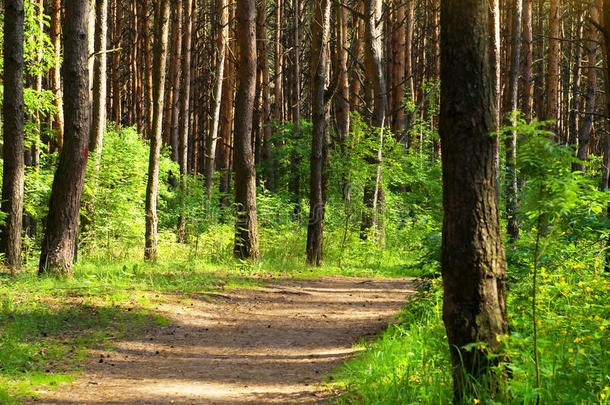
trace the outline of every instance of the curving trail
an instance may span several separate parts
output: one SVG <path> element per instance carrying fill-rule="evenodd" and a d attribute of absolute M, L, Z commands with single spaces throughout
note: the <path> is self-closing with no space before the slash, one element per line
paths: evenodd
<path fill-rule="evenodd" d="M 171 320 L 171 325 L 152 327 L 146 335 L 116 342 L 113 351 L 96 350 L 85 362 L 83 375 L 75 382 L 30 400 L 31 404 L 139 405 L 192 404 L 304 404 L 325 403 L 334 393 L 319 384 L 323 377 L 357 351 L 352 346 L 363 337 L 369 337 L 381 331 L 404 304 L 407 296 L 415 292 L 412 279 L 373 279 L 338 277 L 325 277 L 312 280 L 271 281 L 265 288 L 233 290 L 222 294 L 192 295 L 160 294 L 159 313 Z"/>

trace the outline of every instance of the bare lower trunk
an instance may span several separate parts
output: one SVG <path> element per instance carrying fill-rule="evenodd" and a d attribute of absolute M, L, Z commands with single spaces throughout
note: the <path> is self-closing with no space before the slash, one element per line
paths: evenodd
<path fill-rule="evenodd" d="M 234 255 L 242 259 L 259 257 L 259 247 L 256 202 L 256 175 L 251 142 L 253 111 L 255 98 L 257 65 L 256 56 L 256 23 L 255 19 L 256 9 L 254 0 L 237 0 L 237 30 L 236 34 L 240 57 L 238 70 L 239 82 L 235 104 L 234 158 L 235 162 L 235 192 L 236 218 Z"/>
<path fill-rule="evenodd" d="M 151 261 L 156 259 L 157 253 L 157 209 L 159 174 L 159 165 L 162 130 L 162 120 L 165 92 L 167 53 L 169 26 L 169 0 L 162 0 L 157 18 L 154 49 L 153 80 L 154 85 L 153 92 L 153 124 L 151 136 L 148 175 L 145 206 L 146 218 L 145 251 L 145 259 Z"/>
<path fill-rule="evenodd" d="M 97 159 L 97 154 L 101 153 L 106 117 L 106 107 L 107 77 L 106 73 L 107 61 L 106 47 L 107 39 L 107 26 L 108 0 L 95 0 L 96 12 L 95 51 L 93 74 L 93 97 L 92 101 L 93 107 L 92 119 L 89 144 L 89 151 L 93 154 L 95 159 Z"/>
<path fill-rule="evenodd" d="M 311 65 L 311 86 L 312 114 L 313 129 L 312 140 L 312 148 L 310 164 L 310 207 L 307 238 L 307 246 L 306 251 L 308 264 L 317 266 L 321 264 L 323 249 L 323 234 L 327 187 L 327 165 L 328 145 L 326 144 L 327 116 L 325 97 L 326 81 L 329 67 L 328 50 L 330 31 L 330 20 L 331 0 L 324 0 L 316 4 L 312 21 Z"/>
<path fill-rule="evenodd" d="M 2 104 L 3 136 L 3 171 L 1 211 L 6 215 L 4 223 L 0 225 L 0 253 L 4 253 L 6 264 L 13 269 L 21 266 L 21 239 L 23 212 L 24 190 L 24 92 L 23 88 L 24 68 L 24 0 L 6 0 L 5 4 L 4 29 L 4 73 L 3 77 L 4 89 L 4 96 Z"/>
<path fill-rule="evenodd" d="M 442 270 L 444 289 L 443 318 L 452 359 L 455 402 L 457 403 L 474 394 L 469 376 L 481 383 L 488 374 L 489 367 L 498 362 L 499 358 L 491 356 L 498 351 L 497 336 L 506 333 L 507 326 L 505 284 L 506 264 L 497 206 L 497 187 L 494 166 L 495 142 L 489 135 L 496 127 L 488 42 L 489 35 L 487 22 L 488 4 L 487 0 L 474 0 L 466 3 L 449 0 L 441 0 L 441 97 L 440 132 L 442 144 L 443 176 L 443 200 L 444 210 L 442 252 Z M 485 349 L 464 350 L 464 345 L 484 342 Z"/>
<path fill-rule="evenodd" d="M 65 141 L 53 183 L 47 219 L 47 227 L 41 247 L 39 274 L 71 275 L 78 229 L 79 211 L 86 169 L 90 123 L 90 104 L 88 60 L 88 30 L 89 8 L 88 0 L 66 0 L 65 7 L 64 41 L 65 45 L 64 66 L 64 74 L 71 79 L 65 82 L 64 100 L 65 112 Z"/>

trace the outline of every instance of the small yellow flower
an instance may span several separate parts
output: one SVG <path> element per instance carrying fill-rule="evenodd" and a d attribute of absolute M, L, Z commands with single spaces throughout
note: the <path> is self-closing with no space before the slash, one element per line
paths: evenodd
<path fill-rule="evenodd" d="M 587 292 L 591 292 L 591 288 L 590 287 L 586 287 L 585 290 Z"/>
<path fill-rule="evenodd" d="M 592 282 L 596 284 L 598 283 L 598 280 L 596 279 L 595 278 Z"/>
<path fill-rule="evenodd" d="M 577 285 L 580 287 L 584 286 L 583 285 L 583 282 L 581 281 L 579 281 Z"/>
<path fill-rule="evenodd" d="M 567 331 L 566 330 L 562 330 L 561 332 L 563 336 L 564 334 L 564 337 L 567 333 Z"/>
<path fill-rule="evenodd" d="M 604 400 L 606 396 L 603 392 L 601 395 L 600 393 L 600 397 L 603 401 Z"/>
<path fill-rule="evenodd" d="M 479 404 L 480 400 L 475 398 L 473 401 L 473 403 L 476 404 L 474 405 Z"/>
<path fill-rule="evenodd" d="M 592 318 L 596 321 L 600 321 L 603 319 L 597 315 L 594 316 L 596 317 Z"/>
<path fill-rule="evenodd" d="M 604 331 L 605 330 L 605 326 L 603 325 L 602 325 L 599 327 L 600 331 Z"/>
<path fill-rule="evenodd" d="M 603 390 L 604 392 L 608 392 L 606 391 L 610 390 L 610 388 L 607 386 L 605 386 Z"/>
<path fill-rule="evenodd" d="M 573 349 L 571 348 L 569 348 L 568 351 L 569 353 L 573 353 Z"/>
<path fill-rule="evenodd" d="M 573 342 L 574 343 L 578 344 L 581 340 L 581 338 L 578 338 L 578 337 L 574 339 Z"/>
<path fill-rule="evenodd" d="M 537 320 L 536 324 L 539 326 L 542 325 L 542 321 L 538 320 Z"/>
<path fill-rule="evenodd" d="M 561 344 L 557 343 L 556 342 L 555 347 L 559 347 L 560 345 Z"/>
<path fill-rule="evenodd" d="M 585 353 L 585 349 L 583 348 L 582 347 L 579 351 L 579 355 L 580 353 L 581 355 Z"/>

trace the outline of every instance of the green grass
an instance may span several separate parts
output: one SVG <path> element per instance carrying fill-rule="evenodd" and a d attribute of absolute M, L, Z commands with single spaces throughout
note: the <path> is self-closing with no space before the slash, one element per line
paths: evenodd
<path fill-rule="evenodd" d="M 470 403 L 491 404 L 535 404 L 539 393 L 541 404 L 608 404 L 610 395 L 610 284 L 610 274 L 604 272 L 602 264 L 596 259 L 600 246 L 589 246 L 559 238 L 549 250 L 540 273 L 537 303 L 542 385 L 540 392 L 535 389 L 531 311 L 531 277 L 528 246 L 531 241 L 526 237 L 516 253 L 512 253 L 508 287 L 509 335 L 497 337 L 510 361 L 500 366 L 512 370 L 512 377 L 501 384 L 498 394 L 494 398 L 488 397 L 482 389 L 478 398 L 472 398 Z M 359 356 L 338 369 L 329 380 L 331 384 L 346 391 L 338 400 L 338 404 L 449 404 L 452 397 L 449 353 L 442 318 L 442 294 L 440 280 L 433 280 L 428 291 L 421 292 L 417 299 L 407 305 L 398 321 L 375 341 L 360 343 L 366 350 Z"/>

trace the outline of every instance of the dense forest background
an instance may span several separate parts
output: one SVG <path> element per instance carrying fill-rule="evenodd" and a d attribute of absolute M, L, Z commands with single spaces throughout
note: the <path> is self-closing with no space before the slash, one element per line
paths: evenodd
<path fill-rule="evenodd" d="M 118 0 L 32 0 L 6 1 L 0 4 L 2 84 L 3 176 L 0 249 L 7 271 L 0 289 L 5 296 L 43 284 L 51 292 L 58 284 L 98 294 L 106 288 L 193 289 L 210 282 L 209 272 L 228 272 L 235 279 L 277 274 L 318 275 L 417 276 L 428 280 L 417 302 L 353 366 L 342 369 L 346 402 L 381 403 L 429 403 L 450 398 L 452 374 L 456 398 L 483 403 L 606 403 L 610 384 L 608 280 L 608 215 L 610 167 L 608 36 L 610 5 L 601 0 L 497 0 L 468 2 L 473 31 L 460 37 L 447 17 L 447 30 L 463 40 L 464 55 L 441 50 L 463 47 L 441 36 L 441 0 L 337 1 Z M 474 173 L 469 181 L 490 186 L 494 216 L 483 216 L 482 223 L 501 226 L 501 234 L 482 234 L 497 241 L 498 282 L 508 290 L 499 334 L 470 337 L 474 381 L 453 372 L 442 322 L 441 264 L 462 259 L 446 255 L 447 245 L 460 252 L 468 243 L 466 234 L 442 235 L 443 223 L 464 214 L 452 210 L 450 193 L 464 184 L 464 173 Z M 461 74 L 458 57 L 464 57 L 464 70 L 481 68 L 487 103 L 471 119 L 490 116 L 487 134 L 494 155 L 485 173 L 465 170 L 488 156 L 448 138 L 450 127 L 459 128 L 460 97 L 451 99 L 454 78 L 468 101 L 478 86 Z M 44 355 L 26 364 L 8 357 L 25 335 L 22 327 L 7 328 L 0 336 L 0 382 L 23 378 L 46 362 Z M 33 268 L 43 275 L 72 276 L 68 281 L 37 281 Z M 12 316 L 18 310 L 7 304 L 0 314 L 0 325 Z M 456 56 L 453 72 L 440 56 Z M 446 290 L 451 269 L 443 264 Z M 482 366 L 476 354 L 491 361 Z M 467 59 L 469 52 L 486 58 Z"/>

